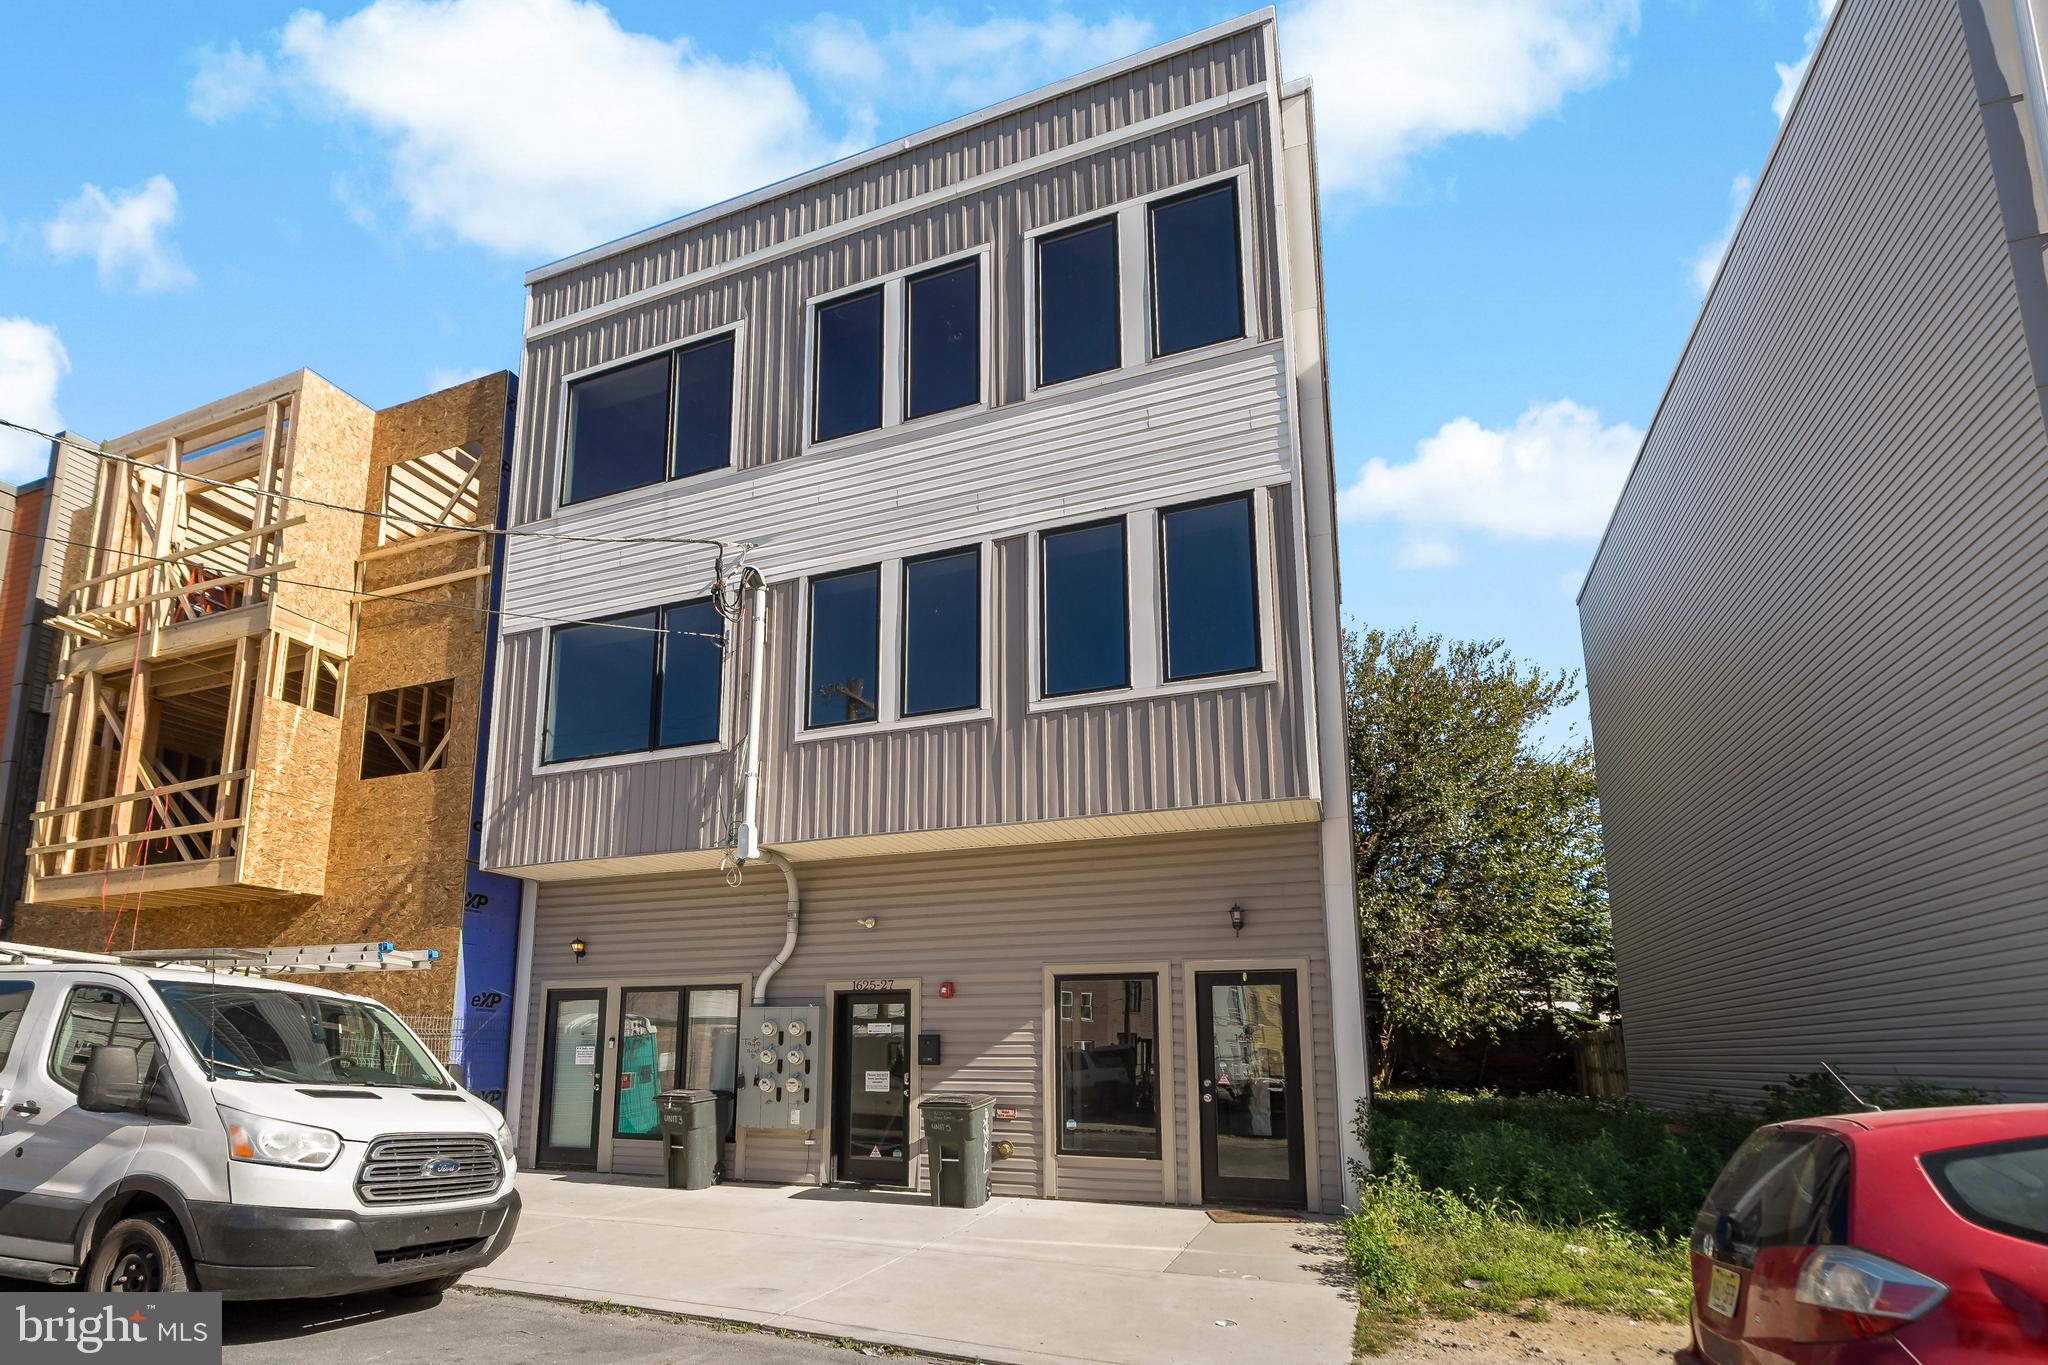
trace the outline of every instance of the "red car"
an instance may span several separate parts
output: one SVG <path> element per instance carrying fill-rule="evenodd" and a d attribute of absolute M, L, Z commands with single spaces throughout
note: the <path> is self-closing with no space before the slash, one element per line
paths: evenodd
<path fill-rule="evenodd" d="M 2048 1361 L 2048 1103 L 1902 1110 L 1779 1123 L 1761 1128 L 1744 1143 L 1716 1181 L 1693 1232 L 1691 1346 L 1677 1355 L 1683 1365 L 1959 1365 L 1963 1362 Z"/>

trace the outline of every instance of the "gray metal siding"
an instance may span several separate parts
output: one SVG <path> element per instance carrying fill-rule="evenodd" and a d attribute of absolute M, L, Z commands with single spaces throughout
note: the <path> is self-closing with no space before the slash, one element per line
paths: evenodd
<path fill-rule="evenodd" d="M 1271 502 L 1276 637 L 1263 643 L 1276 668 L 1274 681 L 1031 712 L 1027 625 L 1032 587 L 1027 538 L 1011 538 L 995 547 L 996 610 L 985 631 L 998 690 L 990 718 L 795 740 L 801 659 L 797 583 L 772 587 L 764 724 L 763 838 L 769 844 L 1304 798 L 1312 793 L 1298 642 L 1302 629 L 1295 532 L 1289 503 L 1277 497 Z M 493 730 L 497 801 L 486 819 L 486 862 L 493 866 L 517 866 L 722 847 L 726 839 L 736 758 L 727 751 L 533 775 L 536 713 L 547 695 L 541 632 L 505 635 L 501 656 L 502 720 Z"/>
<path fill-rule="evenodd" d="M 1581 600 L 1632 1087 L 1653 1101 L 1746 1090 L 1833 1062 L 1855 1080 L 1904 1076 L 2048 1097 L 2048 839 L 2048 694 L 2048 441 L 2025 320 L 2039 279 L 2016 278 L 2007 235 L 2030 217 L 2004 151 L 2019 134 L 1974 1 L 1846 0 L 1654 424 Z"/>
<path fill-rule="evenodd" d="M 1320 1187 L 1332 1199 L 1338 1187 L 1336 1106 L 1317 832 L 1312 826 L 802 865 L 803 923 L 798 949 L 770 991 L 777 1000 L 823 999 L 828 983 L 867 978 L 920 979 L 920 1028 L 941 1032 L 945 1065 L 920 1070 L 922 1093 L 991 1093 L 1020 1113 L 997 1128 L 1018 1150 L 997 1168 L 999 1193 L 1034 1194 L 1042 1190 L 1045 965 L 1172 964 L 1159 995 L 1174 1057 L 1169 1096 L 1175 1118 L 1176 1199 L 1190 1196 L 1186 1096 L 1193 1055 L 1185 1024 L 1184 961 L 1300 958 L 1310 964 L 1300 1005 L 1309 1022 L 1303 1063 L 1312 1068 Z M 530 1153 L 534 1139 L 545 991 L 574 984 L 662 984 L 665 979 L 758 973 L 782 942 L 784 887 L 770 869 L 756 867 L 736 890 L 712 872 L 539 885 L 533 938 L 533 991 L 527 1018 L 526 1076 L 518 1121 L 522 1151 Z M 1159 1167 L 1139 1162 L 1151 1179 L 1061 1167 L 1062 1196 L 1158 1198 Z M 804 1148 L 783 1134 L 748 1134 L 748 1178 L 798 1180 L 806 1170 Z M 1243 936 L 1233 936 L 1226 911 L 1234 900 L 1247 912 Z M 568 949 L 576 936 L 590 945 L 580 964 Z M 938 998 L 940 981 L 956 983 L 954 999 Z M 626 1154 L 632 1169 L 649 1169 L 640 1153 Z M 878 920 L 872 931 L 855 923 L 866 915 Z"/>
<path fill-rule="evenodd" d="M 521 463 L 514 494 L 514 524 L 549 516 L 557 494 L 563 376 L 745 321 L 733 439 L 736 465 L 746 468 L 794 457 L 803 449 L 807 299 L 991 242 L 994 326 L 991 339 L 997 404 L 1013 403 L 1024 394 L 1024 233 L 1044 224 L 1148 195 L 1195 178 L 1245 166 L 1252 168 L 1251 202 L 1243 206 L 1245 224 L 1254 239 L 1254 311 L 1251 322 L 1258 336 L 1272 340 L 1280 331 L 1267 109 L 1253 103 L 974 192 L 944 204 L 794 249 L 757 267 L 725 275 L 554 335 L 529 340 L 522 377 L 531 401 L 521 404 Z"/>

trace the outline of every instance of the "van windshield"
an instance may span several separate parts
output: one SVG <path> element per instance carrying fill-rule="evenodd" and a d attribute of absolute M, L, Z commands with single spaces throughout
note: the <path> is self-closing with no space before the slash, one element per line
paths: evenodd
<path fill-rule="evenodd" d="M 367 1002 L 222 983 L 152 982 L 184 1036 L 211 1075 L 278 1082 L 450 1089 L 430 1056 L 385 1008 Z"/>

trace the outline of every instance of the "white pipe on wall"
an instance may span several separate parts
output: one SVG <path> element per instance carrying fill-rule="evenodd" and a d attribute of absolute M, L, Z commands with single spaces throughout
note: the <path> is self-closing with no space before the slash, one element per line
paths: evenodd
<path fill-rule="evenodd" d="M 766 678 L 767 594 L 765 582 L 758 570 L 747 569 L 742 583 L 745 596 L 744 618 L 751 623 L 752 633 L 749 648 L 747 718 L 744 761 L 741 776 L 741 812 L 735 836 L 735 857 L 742 863 L 761 857 L 758 818 L 758 796 L 762 763 L 761 735 Z"/>
<path fill-rule="evenodd" d="M 782 871 L 786 885 L 785 936 L 781 949 L 756 978 L 752 1002 L 756 1007 L 767 1003 L 767 985 L 779 970 L 785 965 L 795 950 L 799 931 L 800 893 L 795 869 L 782 855 L 772 850 L 762 850 L 761 858 L 774 864 Z"/>

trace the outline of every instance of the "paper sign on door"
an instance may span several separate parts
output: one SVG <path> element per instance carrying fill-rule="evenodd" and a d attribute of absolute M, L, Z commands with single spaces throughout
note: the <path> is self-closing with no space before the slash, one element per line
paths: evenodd
<path fill-rule="evenodd" d="M 885 1070 L 871 1070 L 864 1073 L 864 1089 L 868 1092 L 885 1092 L 890 1089 L 891 1073 Z"/>
<path fill-rule="evenodd" d="M 583 1044 L 576 1047 L 574 1051 L 573 1064 L 577 1066 L 592 1066 L 595 1062 L 595 1048 L 593 1044 Z"/>

